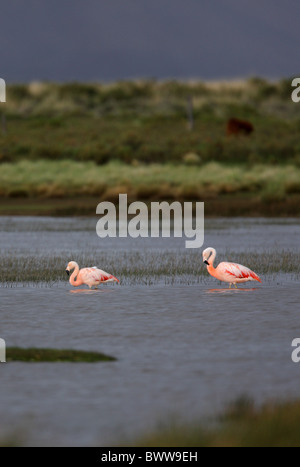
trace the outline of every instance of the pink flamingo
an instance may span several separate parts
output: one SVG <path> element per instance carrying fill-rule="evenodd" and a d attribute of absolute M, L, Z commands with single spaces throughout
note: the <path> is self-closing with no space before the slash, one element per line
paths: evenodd
<path fill-rule="evenodd" d="M 80 270 L 79 266 L 75 261 L 70 261 L 66 269 L 66 272 L 69 277 L 71 271 L 74 269 L 74 271 L 71 276 L 69 280 L 70 284 L 76 287 L 84 284 L 88 285 L 90 289 L 94 286 L 96 288 L 100 283 L 113 282 L 120 282 L 117 278 L 112 275 L 105 272 L 105 271 L 101 270 L 96 267 L 84 268 Z"/>
<path fill-rule="evenodd" d="M 203 251 L 203 260 L 207 267 L 209 274 L 218 279 L 222 281 L 230 283 L 229 288 L 231 288 L 232 283 L 237 288 L 236 283 L 240 283 L 255 280 L 261 282 L 261 280 L 258 275 L 248 268 L 242 265 L 234 263 L 226 262 L 221 262 L 215 269 L 213 266 L 214 261 L 216 257 L 216 250 L 213 248 L 208 248 Z"/>

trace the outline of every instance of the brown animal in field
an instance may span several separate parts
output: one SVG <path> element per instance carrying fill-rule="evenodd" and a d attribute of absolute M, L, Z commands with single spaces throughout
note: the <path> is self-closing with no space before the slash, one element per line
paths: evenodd
<path fill-rule="evenodd" d="M 230 118 L 227 122 L 226 132 L 228 136 L 233 135 L 238 135 L 242 134 L 247 135 L 251 134 L 254 130 L 253 124 L 247 121 L 234 118 Z"/>

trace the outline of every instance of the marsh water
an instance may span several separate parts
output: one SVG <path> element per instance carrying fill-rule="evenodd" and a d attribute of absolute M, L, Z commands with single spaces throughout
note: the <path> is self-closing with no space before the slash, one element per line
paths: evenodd
<path fill-rule="evenodd" d="M 262 275 L 263 284 L 251 283 L 243 285 L 237 290 L 231 290 L 206 274 L 199 283 L 177 282 L 170 285 L 158 280 L 151 285 L 122 283 L 118 285 L 104 286 L 98 291 L 72 288 L 66 280 L 52 283 L 28 283 L 24 275 L 24 282 L 0 285 L 0 337 L 5 339 L 7 346 L 69 348 L 99 351 L 117 357 L 117 361 L 93 364 L 73 363 L 0 363 L 1 378 L 0 393 L 1 415 L 0 436 L 12 435 L 28 446 L 108 446 L 134 441 L 137 437 L 161 426 L 167 426 L 175 421 L 196 421 L 219 412 L 231 401 L 241 396 L 251 397 L 258 404 L 271 400 L 282 400 L 299 397 L 299 365 L 292 362 L 292 339 L 300 337 L 299 272 Z M 101 250 L 116 255 L 124 252 L 171 251 L 175 256 L 184 250 L 184 239 L 98 239 L 95 229 L 96 219 L 13 218 L 3 216 L 0 223 L 0 254 L 21 256 L 26 264 L 26 255 L 44 257 L 60 254 L 67 262 L 83 251 L 95 252 L 95 264 L 107 270 L 109 266 L 101 263 Z M 277 252 L 288 250 L 300 253 L 300 221 L 295 219 L 215 219 L 206 221 L 204 247 L 215 246 L 222 261 L 230 250 L 232 256 L 241 252 Z M 199 271 L 202 267 L 199 251 L 194 251 L 199 257 Z"/>

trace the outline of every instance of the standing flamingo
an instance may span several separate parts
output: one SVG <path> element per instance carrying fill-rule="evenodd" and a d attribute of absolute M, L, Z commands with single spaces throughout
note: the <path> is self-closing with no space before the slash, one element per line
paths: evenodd
<path fill-rule="evenodd" d="M 96 267 L 84 268 L 80 270 L 79 266 L 75 261 L 70 261 L 66 269 L 66 272 L 69 277 L 71 271 L 74 269 L 74 271 L 71 276 L 69 280 L 70 284 L 76 287 L 84 284 L 88 285 L 90 289 L 94 286 L 97 287 L 100 283 L 113 282 L 120 282 L 117 278 L 112 275 L 105 272 L 105 271 L 101 270 Z"/>
<path fill-rule="evenodd" d="M 213 248 L 208 248 L 203 251 L 203 260 L 207 267 L 209 274 L 218 279 L 222 281 L 230 283 L 229 287 L 230 289 L 232 284 L 237 288 L 236 283 L 240 283 L 255 280 L 261 282 L 261 280 L 258 275 L 248 268 L 242 265 L 234 263 L 228 262 L 221 262 L 215 269 L 213 266 L 214 261 L 216 257 L 216 250 Z"/>

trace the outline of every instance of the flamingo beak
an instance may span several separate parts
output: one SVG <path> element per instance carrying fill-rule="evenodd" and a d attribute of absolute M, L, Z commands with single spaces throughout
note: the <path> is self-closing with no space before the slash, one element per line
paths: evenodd
<path fill-rule="evenodd" d="M 67 268 L 66 270 L 66 273 L 69 277 L 70 273 L 70 272 Z"/>
<path fill-rule="evenodd" d="M 204 260 L 204 264 L 209 265 L 209 262 L 206 260 Z"/>

